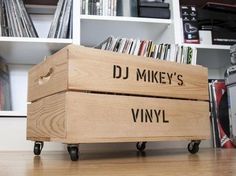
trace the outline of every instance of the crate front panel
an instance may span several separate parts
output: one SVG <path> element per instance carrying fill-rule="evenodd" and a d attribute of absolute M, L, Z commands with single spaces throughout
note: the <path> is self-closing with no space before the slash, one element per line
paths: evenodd
<path fill-rule="evenodd" d="M 142 95 L 190 99 L 208 100 L 208 74 L 207 69 L 201 66 L 194 66 L 183 64 L 179 64 L 171 62 L 160 61 L 149 58 L 135 56 L 131 56 L 126 54 L 119 54 L 111 52 L 82 47 L 71 47 L 69 54 L 69 89 L 74 90 L 86 90 L 100 92 L 110 92 L 127 94 Z"/>
<path fill-rule="evenodd" d="M 84 93 L 74 92 L 67 92 L 66 95 L 67 103 L 66 108 L 67 120 L 67 137 L 64 143 L 85 143 L 108 142 L 122 142 L 143 141 L 175 140 L 208 139 L 210 135 L 209 108 L 207 102 L 166 99 L 140 97 L 126 96 Z"/>

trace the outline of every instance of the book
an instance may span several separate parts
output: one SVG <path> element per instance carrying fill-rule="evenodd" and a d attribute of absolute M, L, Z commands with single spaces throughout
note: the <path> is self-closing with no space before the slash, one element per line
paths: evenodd
<path fill-rule="evenodd" d="M 71 7 L 69 21 L 69 28 L 67 32 L 69 33 L 67 35 L 68 37 L 69 38 L 71 39 L 73 36 L 73 8 Z"/>
<path fill-rule="evenodd" d="M 57 38 L 67 38 L 67 34 L 69 30 L 69 26 L 70 16 L 72 9 L 72 0 L 67 0 L 67 4 L 65 4 L 65 13 L 64 13 L 60 28 L 60 30 L 57 35 Z"/>

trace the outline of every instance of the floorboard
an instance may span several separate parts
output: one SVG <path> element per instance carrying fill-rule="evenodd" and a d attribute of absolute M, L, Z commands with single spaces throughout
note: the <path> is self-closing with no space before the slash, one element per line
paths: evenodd
<path fill-rule="evenodd" d="M 217 175 L 228 176 L 232 176 L 236 175 L 236 149 L 201 149 L 197 154 L 193 155 L 182 149 L 166 150 L 147 150 L 145 153 L 141 154 L 135 151 L 107 152 L 100 153 L 82 152 L 80 155 L 80 160 L 76 162 L 71 161 L 67 152 L 42 152 L 41 156 L 34 156 L 32 152 L 0 152 L 0 175 L 3 176 L 32 176 L 43 175 L 52 176 L 77 175 L 84 176 L 98 175 L 105 176 L 103 175 L 116 176 L 120 175 L 125 176 L 150 176 L 159 175 L 168 176 L 172 175 L 179 176 L 213 176 Z"/>

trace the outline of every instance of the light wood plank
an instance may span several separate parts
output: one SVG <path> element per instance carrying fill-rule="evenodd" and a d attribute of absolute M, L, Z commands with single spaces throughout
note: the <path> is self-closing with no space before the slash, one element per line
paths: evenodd
<path fill-rule="evenodd" d="M 67 119 L 67 138 L 65 143 L 86 143 L 109 142 L 121 142 L 144 141 L 158 141 L 200 139 L 208 139 L 210 136 L 210 130 L 209 109 L 208 102 L 163 99 L 126 96 L 103 95 L 73 92 L 67 92 L 66 95 L 67 103 L 66 107 Z M 147 110 L 151 114 L 152 122 L 148 117 L 146 120 Z M 142 110 L 143 112 L 143 123 L 141 120 Z"/>
<path fill-rule="evenodd" d="M 154 98 L 150 98 L 127 96 L 99 94 L 85 93 L 69 91 L 70 92 L 59 93 L 42 99 L 29 105 L 28 111 L 27 128 L 27 137 L 31 140 L 38 140 L 57 141 L 65 143 L 92 143 L 115 142 L 155 141 L 187 140 L 208 139 L 210 136 L 210 125 L 208 108 L 208 102 L 181 100 Z"/>
<path fill-rule="evenodd" d="M 201 66 L 195 66 L 151 59 L 145 57 L 133 56 L 125 54 L 118 54 L 113 52 L 105 51 L 83 47 L 72 46 L 70 46 L 69 58 L 69 89 L 76 90 L 86 90 L 102 92 L 109 92 L 155 96 L 165 97 L 180 98 L 204 100 L 208 100 L 208 73 L 207 69 Z M 120 68 L 122 69 L 122 76 L 118 80 Z M 127 74 L 126 69 L 128 69 L 128 77 L 126 80 Z"/>
<path fill-rule="evenodd" d="M 34 101 L 40 98 L 62 91 L 70 90 L 83 91 L 105 92 L 116 93 L 165 97 L 204 100 L 208 100 L 208 76 L 207 69 L 201 66 L 194 66 L 163 61 L 154 60 L 149 58 L 127 55 L 78 46 L 74 45 L 70 45 L 57 53 L 51 56 L 44 62 L 34 67 L 29 73 L 29 92 L 28 101 Z M 118 78 L 120 69 L 122 69 L 121 78 Z M 126 70 L 127 69 L 128 76 L 126 79 Z"/>

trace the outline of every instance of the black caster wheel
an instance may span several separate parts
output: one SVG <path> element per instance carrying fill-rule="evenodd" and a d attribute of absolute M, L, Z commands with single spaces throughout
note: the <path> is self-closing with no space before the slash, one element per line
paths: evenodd
<path fill-rule="evenodd" d="M 67 146 L 67 150 L 69 154 L 71 150 L 71 146 Z"/>
<path fill-rule="evenodd" d="M 36 155 L 40 155 L 44 145 L 44 143 L 40 141 L 36 141 L 34 144 L 34 154 Z"/>
<path fill-rule="evenodd" d="M 192 154 L 196 154 L 199 150 L 200 141 L 191 141 L 188 145 L 188 151 Z"/>
<path fill-rule="evenodd" d="M 72 161 L 77 161 L 79 158 L 79 151 L 78 146 L 68 146 L 67 149 L 69 153 L 70 157 Z"/>
<path fill-rule="evenodd" d="M 143 152 L 145 150 L 146 146 L 146 142 L 137 142 L 136 145 L 137 150 L 141 152 Z"/>

